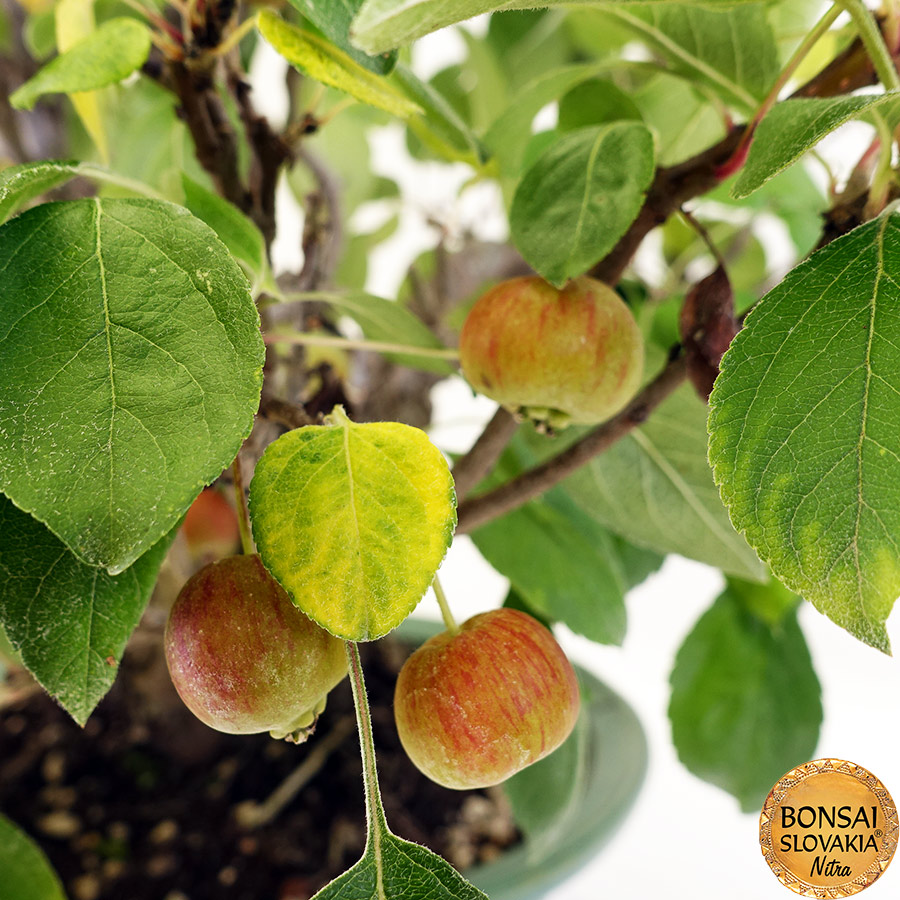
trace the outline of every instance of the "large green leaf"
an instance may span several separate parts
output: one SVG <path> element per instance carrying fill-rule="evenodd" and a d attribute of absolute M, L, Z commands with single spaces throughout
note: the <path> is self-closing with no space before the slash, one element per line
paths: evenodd
<path fill-rule="evenodd" d="M 890 644 L 884 623 L 900 590 L 900 435 L 897 425 L 900 403 L 900 215 L 893 214 L 868 223 L 810 256 L 760 302 L 722 360 L 722 371 L 710 400 L 709 453 L 717 484 L 734 523 L 782 581 L 855 636 L 887 652 Z"/>
<path fill-rule="evenodd" d="M 822 719 L 819 683 L 794 609 L 789 610 L 776 625 L 767 624 L 749 611 L 741 596 L 746 588 L 755 593 L 766 589 L 732 582 L 712 607 L 702 616 L 679 650 L 671 677 L 672 693 L 669 710 L 675 747 L 683 764 L 695 774 L 735 795 L 745 813 L 759 809 L 772 784 L 787 770 L 813 757 Z"/>
<path fill-rule="evenodd" d="M 59 880 L 46 857 L 37 844 L 10 820 L 0 813 L 0 871 L 2 878 L 0 885 L 0 897 L 4 900 L 65 900 L 65 895 Z"/>
<path fill-rule="evenodd" d="M 397 58 L 396 52 L 383 53 L 373 56 L 362 52 L 351 44 L 349 38 L 349 29 L 351 21 L 361 7 L 363 0 L 290 0 L 291 4 L 322 31 L 329 39 L 358 63 L 376 73 L 382 75 L 388 74 L 395 66 Z"/>
<path fill-rule="evenodd" d="M 565 481 L 571 496 L 601 523 L 634 543 L 665 553 L 672 552 L 716 566 L 727 572 L 750 579 L 765 578 L 765 570 L 753 550 L 730 524 L 719 496 L 706 458 L 706 408 L 690 386 L 684 386 L 654 411 L 647 423 L 629 434 Z"/>
<path fill-rule="evenodd" d="M 748 196 L 780 172 L 790 166 L 828 134 L 863 112 L 897 100 L 895 94 L 882 94 L 824 98 L 802 98 L 787 100 L 774 106 L 758 125 L 744 168 L 733 188 L 733 196 L 738 199 Z"/>
<path fill-rule="evenodd" d="M 263 37 L 293 66 L 321 83 L 345 92 L 360 101 L 402 118 L 421 112 L 421 108 L 399 91 L 388 81 L 357 62 L 342 50 L 312 32 L 301 29 L 286 22 L 270 10 L 264 10 L 259 14 L 258 27 Z"/>
<path fill-rule="evenodd" d="M 510 225 L 513 241 L 528 263 L 548 281 L 561 287 L 568 279 L 581 275 L 611 249 L 636 217 L 654 173 L 654 151 L 652 135 L 641 122 L 621 121 L 569 132 L 552 144 L 525 174 L 516 191 L 510 214 Z"/>
<path fill-rule="evenodd" d="M 44 522 L 81 560 L 118 574 L 141 556 L 175 525 L 204 484 L 211 482 L 233 458 L 251 427 L 259 396 L 264 351 L 256 312 L 243 273 L 211 229 L 181 208 L 161 201 L 91 199 L 37 206 L 0 227 L 0 268 L 4 297 L 0 315 L 0 488 L 22 509 Z"/>
<path fill-rule="evenodd" d="M 354 44 L 369 53 L 379 53 L 409 43 L 418 38 L 444 27 L 484 13 L 540 7 L 571 6 L 573 0 L 492 0 L 364 0 L 359 12 L 351 26 L 351 39 Z M 740 4 L 744 0 L 698 0 L 703 5 L 726 8 Z M 607 4 L 609 0 L 581 0 L 581 5 Z M 668 3 L 672 0 L 654 0 Z"/>
<path fill-rule="evenodd" d="M 486 895 L 469 883 L 447 862 L 423 846 L 400 839 L 391 833 L 383 823 L 370 823 L 369 827 L 376 834 L 367 841 L 365 854 L 355 865 L 316 894 L 313 900 L 488 900 Z"/>
<path fill-rule="evenodd" d="M 94 90 L 121 81 L 141 66 L 146 60 L 151 46 L 150 33 L 146 25 L 132 18 L 115 18 L 107 21 L 88 36 L 54 59 L 10 96 L 10 101 L 14 107 L 30 109 L 41 95 L 48 93 L 70 93 Z"/>
<path fill-rule="evenodd" d="M 332 424 L 302 428 L 287 433 L 268 447 L 256 469 L 249 493 L 253 533 L 263 561 L 301 610 L 335 635 L 351 641 L 370 640 L 383 636 L 406 618 L 427 590 L 450 544 L 456 521 L 454 485 L 444 457 L 421 430 L 397 423 L 353 424 L 338 406 L 332 415 Z"/>
<path fill-rule="evenodd" d="M 629 28 L 668 59 L 675 70 L 714 89 L 726 100 L 751 112 L 771 85 L 779 68 L 775 40 L 767 19 L 765 4 L 757 3 L 726 9 L 710 9 L 694 5 L 668 2 L 633 7 L 620 2 L 606 5 L 604 12 Z"/>
<path fill-rule="evenodd" d="M 0 567 L 4 588 L 0 596 L 0 623 L 25 665 L 54 698 L 82 725 L 113 683 L 126 642 L 142 615 L 174 531 L 157 543 L 132 566 L 117 576 L 81 562 L 42 524 L 16 507 L 0 494 Z"/>

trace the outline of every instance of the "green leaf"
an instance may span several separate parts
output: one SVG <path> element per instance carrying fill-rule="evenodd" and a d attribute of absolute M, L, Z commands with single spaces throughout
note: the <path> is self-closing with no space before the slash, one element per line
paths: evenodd
<path fill-rule="evenodd" d="M 641 114 L 631 97 L 619 88 L 610 80 L 594 78 L 581 83 L 570 90 L 560 99 L 557 128 L 562 132 L 575 130 L 580 128 L 622 120 L 641 120 Z"/>
<path fill-rule="evenodd" d="M 370 823 L 370 829 L 377 829 L 377 839 L 368 840 L 364 855 L 355 865 L 316 894 L 313 900 L 488 900 L 486 895 L 469 883 L 447 862 L 426 848 L 396 837 L 384 826 Z"/>
<path fill-rule="evenodd" d="M 359 64 L 380 75 L 385 75 L 391 72 L 396 64 L 397 52 L 384 53 L 373 56 L 362 52 L 351 44 L 349 38 L 349 29 L 351 21 L 361 7 L 363 0 L 290 0 L 292 5 L 323 32 L 327 38 Z"/>
<path fill-rule="evenodd" d="M 410 43 L 416 39 L 446 26 L 489 12 L 573 5 L 571 0 L 491 0 L 365 0 L 351 27 L 351 39 L 354 44 L 369 53 L 378 53 Z M 731 8 L 744 0 L 699 0 L 704 5 Z M 609 0 L 582 0 L 582 5 L 606 4 Z M 672 0 L 655 0 L 668 3 Z"/>
<path fill-rule="evenodd" d="M 331 417 L 334 424 L 295 429 L 268 446 L 251 482 L 250 501 L 254 536 L 263 561 L 302 611 L 335 635 L 351 641 L 371 640 L 385 635 L 407 617 L 427 590 L 450 544 L 456 521 L 454 484 L 444 457 L 421 430 L 397 423 L 353 424 L 337 406 Z"/>
<path fill-rule="evenodd" d="M 889 642 L 884 623 L 900 590 L 900 467 L 900 433 L 897 428 L 900 390 L 900 215 L 892 214 L 866 224 L 820 250 L 795 269 L 758 304 L 726 354 L 710 401 L 709 456 L 724 501 L 734 522 L 779 579 L 856 637 L 888 653 Z"/>
<path fill-rule="evenodd" d="M 775 628 L 762 622 L 745 608 L 731 583 L 707 612 L 702 616 L 678 652 L 671 678 L 672 693 L 669 711 L 674 742 L 681 762 L 694 774 L 734 794 L 745 813 L 758 810 L 771 787 L 785 771 L 813 757 L 822 719 L 820 688 L 805 641 L 793 610 Z"/>
<path fill-rule="evenodd" d="M 728 101 L 752 112 L 771 85 L 779 68 L 776 43 L 766 15 L 766 4 L 756 3 L 725 9 L 708 9 L 689 4 L 667 2 L 634 7 L 621 3 L 608 4 L 603 11 L 632 30 L 668 59 L 674 70 L 697 82 L 708 85 Z"/>
<path fill-rule="evenodd" d="M 169 533 L 127 570 L 116 576 L 81 562 L 44 526 L 0 495 L 0 570 L 5 588 L 0 597 L 0 623 L 26 666 L 46 690 L 82 725 L 113 683 L 128 638 L 137 625 L 153 589 L 159 567 L 175 532 Z"/>
<path fill-rule="evenodd" d="M 620 644 L 625 635 L 626 621 L 623 574 L 617 564 L 615 547 L 609 533 L 581 510 L 542 499 L 533 501 L 473 532 L 471 536 L 480 552 L 495 569 L 507 577 L 529 605 L 542 615 L 565 623 L 574 631 L 600 643 Z"/>
<path fill-rule="evenodd" d="M 81 560 L 116 574 L 127 568 L 175 525 L 204 484 L 211 482 L 232 459 L 250 430 L 258 403 L 264 354 L 258 317 L 242 272 L 211 229 L 179 207 L 159 201 L 90 199 L 36 206 L 0 227 L 0 263 L 6 299 L 0 311 L 0 489 L 19 507 L 45 523 Z"/>
<path fill-rule="evenodd" d="M 4 221 L 31 200 L 77 176 L 80 164 L 76 161 L 40 161 L 9 167 L 0 171 L 0 222 Z"/>
<path fill-rule="evenodd" d="M 532 853 L 538 857 L 564 840 L 566 831 L 575 816 L 579 815 L 590 774 L 588 767 L 587 753 L 590 730 L 587 707 L 583 706 L 574 730 L 560 747 L 547 756 L 504 781 L 503 789 L 510 802 L 515 822 L 524 833 Z"/>
<path fill-rule="evenodd" d="M 0 872 L 4 873 L 0 894 L 5 900 L 65 900 L 65 895 L 58 877 L 39 846 L 9 819 L 0 813 Z"/>
<path fill-rule="evenodd" d="M 259 13 L 258 28 L 263 37 L 293 66 L 321 83 L 345 92 L 360 101 L 402 118 L 421 112 L 421 108 L 397 90 L 390 82 L 361 65 L 340 49 L 312 32 L 303 30 L 286 22 L 268 9 Z"/>
<path fill-rule="evenodd" d="M 725 136 L 726 130 L 720 109 L 685 79 L 662 72 L 644 82 L 631 96 L 640 110 L 644 121 L 656 138 L 658 165 L 673 166 L 701 152 Z"/>
<path fill-rule="evenodd" d="M 41 95 L 48 93 L 70 93 L 93 90 L 119 82 L 143 65 L 149 53 L 151 43 L 149 30 L 143 23 L 131 18 L 116 18 L 107 21 L 88 36 L 54 59 L 9 97 L 13 107 L 30 109 Z"/>
<path fill-rule="evenodd" d="M 429 147 L 449 159 L 458 159 L 478 166 L 486 160 L 486 151 L 469 127 L 444 97 L 430 84 L 423 82 L 406 66 L 400 65 L 394 71 L 393 78 L 410 100 L 420 107 L 422 114 L 411 118 L 408 124 L 411 130 Z"/>
<path fill-rule="evenodd" d="M 516 191 L 510 213 L 510 226 L 513 241 L 528 263 L 547 280 L 560 287 L 569 279 L 581 275 L 610 250 L 636 217 L 654 174 L 654 151 L 652 135 L 642 123 L 623 121 L 567 133 L 547 149 L 525 174 Z"/>
<path fill-rule="evenodd" d="M 245 263 L 256 277 L 262 277 L 267 269 L 265 241 L 257 226 L 235 206 L 223 198 L 207 189 L 182 172 L 182 185 L 185 196 L 185 205 L 193 215 L 205 222 L 213 229 L 231 253 L 239 260 Z"/>
<path fill-rule="evenodd" d="M 606 70 L 607 66 L 579 64 L 552 70 L 537 77 L 516 93 L 504 111 L 491 125 L 484 137 L 484 143 L 495 156 L 502 171 L 508 175 L 517 175 L 521 169 L 534 118 L 543 107 L 570 91 L 578 85 L 594 77 L 600 72 Z"/>
<path fill-rule="evenodd" d="M 828 134 L 863 112 L 897 99 L 895 94 L 881 94 L 830 98 L 799 98 L 777 103 L 758 125 L 745 165 L 732 191 L 733 196 L 738 199 L 748 196 L 780 172 L 789 167 Z"/>
<path fill-rule="evenodd" d="M 427 326 L 401 303 L 362 292 L 319 291 L 290 295 L 291 299 L 324 302 L 351 318 L 361 327 L 366 338 L 370 340 L 433 349 L 443 349 L 442 343 Z M 400 364 L 445 375 L 454 373 L 457 369 L 447 361 L 386 352 L 386 357 Z"/>
<path fill-rule="evenodd" d="M 730 524 L 727 514 L 718 495 L 706 457 L 706 408 L 690 386 L 684 386 L 657 408 L 647 423 L 615 444 L 565 481 L 571 496 L 603 525 L 634 543 L 664 553 L 677 553 L 709 564 L 744 578 L 763 580 L 767 573 L 752 549 Z"/>

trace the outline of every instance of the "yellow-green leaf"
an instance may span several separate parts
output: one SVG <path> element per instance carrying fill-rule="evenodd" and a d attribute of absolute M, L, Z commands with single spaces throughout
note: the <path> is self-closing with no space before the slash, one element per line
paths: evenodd
<path fill-rule="evenodd" d="M 96 30 L 92 0 L 59 0 L 55 10 L 56 36 L 57 49 L 63 53 Z M 82 123 L 98 150 L 104 163 L 108 162 L 109 156 L 108 144 L 102 108 L 103 91 L 89 91 L 71 94 L 70 98 Z"/>
<path fill-rule="evenodd" d="M 107 21 L 92 33 L 52 60 L 9 97 L 12 105 L 19 108 L 31 108 L 40 96 L 47 93 L 72 93 L 104 87 L 121 81 L 142 65 L 149 53 L 151 43 L 148 28 L 134 19 L 122 17 Z"/>
<path fill-rule="evenodd" d="M 271 11 L 265 10 L 258 17 L 258 30 L 275 50 L 294 66 L 319 82 L 345 92 L 362 102 L 403 118 L 422 112 L 421 108 L 410 100 L 383 78 L 360 65 L 346 53 L 316 34 L 290 25 Z"/>
<path fill-rule="evenodd" d="M 385 635 L 407 617 L 427 590 L 450 544 L 456 521 L 455 494 L 449 468 L 440 452 L 419 429 L 397 423 L 352 424 L 338 406 L 325 426 L 312 426 L 288 432 L 268 447 L 257 467 L 249 493 L 254 537 L 265 565 L 286 589 L 296 606 L 336 636 L 349 640 L 371 640 Z"/>

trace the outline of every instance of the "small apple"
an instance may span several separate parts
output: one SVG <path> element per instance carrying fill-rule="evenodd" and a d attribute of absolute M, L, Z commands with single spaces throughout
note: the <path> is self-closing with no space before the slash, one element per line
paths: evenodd
<path fill-rule="evenodd" d="M 397 679 L 394 702 L 396 724 L 403 747 L 415 766 L 433 781 L 452 789 L 472 789 L 495 785 L 550 753 L 570 735 L 578 716 L 580 699 L 576 673 L 550 631 L 531 616 L 505 607 L 467 619 L 457 633 L 444 632 L 430 639 L 406 661 Z"/>
<path fill-rule="evenodd" d="M 472 307 L 461 332 L 459 349 L 462 371 L 471 386 L 514 412 L 556 428 L 571 424 L 593 424 L 604 421 L 624 407 L 639 387 L 643 368 L 643 339 L 630 309 L 608 285 L 585 276 L 572 280 L 560 291 L 536 275 L 504 281 L 486 292 Z"/>
<path fill-rule="evenodd" d="M 324 708 L 327 693 L 348 673 L 343 642 L 322 629 L 292 604 L 286 592 L 264 567 L 258 555 L 240 555 L 207 565 L 186 582 L 171 610 L 165 634 L 165 652 L 171 678 L 182 700 L 199 719 L 218 731 L 241 734 L 269 731 L 273 737 L 302 740 Z"/>
<path fill-rule="evenodd" d="M 240 545 L 240 535 L 237 517 L 234 509 L 220 492 L 213 488 L 205 488 L 194 501 L 186 515 L 181 528 L 188 549 L 195 560 L 223 557 L 235 553 Z"/>

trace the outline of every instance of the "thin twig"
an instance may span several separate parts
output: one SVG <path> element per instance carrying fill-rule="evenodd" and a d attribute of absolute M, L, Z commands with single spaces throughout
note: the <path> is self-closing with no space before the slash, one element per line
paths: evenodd
<path fill-rule="evenodd" d="M 320 771 L 334 750 L 341 745 L 354 729 L 356 723 L 354 717 L 348 715 L 341 718 L 327 734 L 315 741 L 305 759 L 263 802 L 258 804 L 252 801 L 243 802 L 235 810 L 235 818 L 240 826 L 248 830 L 256 829 L 273 821 L 296 796 Z"/>
<path fill-rule="evenodd" d="M 466 454 L 457 461 L 452 470 L 458 502 L 462 502 L 470 492 L 492 469 L 518 428 L 518 422 L 505 408 L 499 407 L 481 434 Z"/>
<path fill-rule="evenodd" d="M 566 450 L 542 464 L 526 472 L 497 488 L 463 503 L 459 506 L 457 533 L 467 533 L 518 507 L 552 487 L 646 421 L 652 411 L 679 387 L 687 377 L 684 358 L 679 354 L 672 359 L 655 379 L 646 386 L 624 410 L 612 419 L 593 430 Z"/>

